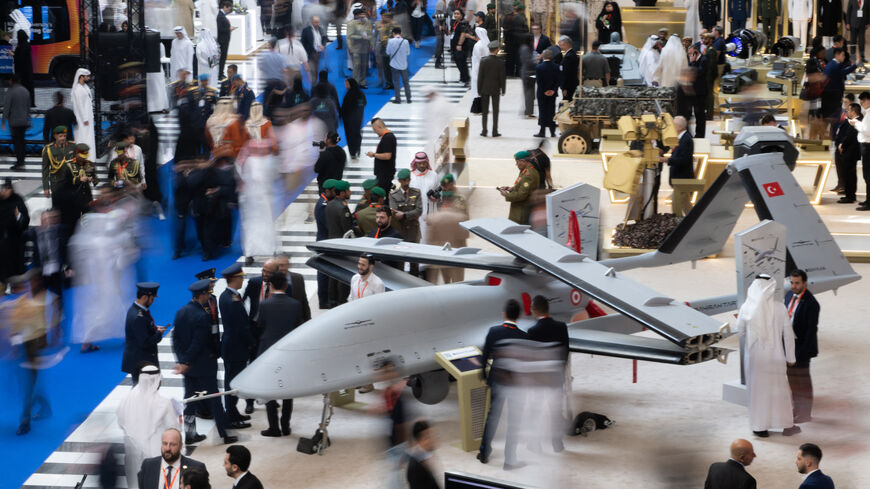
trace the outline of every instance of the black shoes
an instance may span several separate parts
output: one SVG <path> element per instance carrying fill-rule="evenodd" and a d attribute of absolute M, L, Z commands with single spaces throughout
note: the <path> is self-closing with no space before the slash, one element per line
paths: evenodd
<path fill-rule="evenodd" d="M 792 426 L 792 427 L 784 429 L 782 434 L 784 435 L 782 436 L 791 436 L 795 434 L 799 433 L 802 431 L 800 427 L 795 425 Z"/>
<path fill-rule="evenodd" d="M 870 204 L 863 203 L 857 207 L 856 210 L 859 211 L 870 211 Z"/>
<path fill-rule="evenodd" d="M 195 444 L 206 439 L 206 435 L 202 434 L 194 434 L 192 435 L 186 435 L 185 444 L 189 445 L 194 444 Z"/>
<path fill-rule="evenodd" d="M 838 198 L 837 203 L 842 204 L 851 204 L 856 202 L 856 199 L 847 197 L 843 197 L 839 199 Z"/>
<path fill-rule="evenodd" d="M 223 438 L 223 443 L 226 444 L 233 444 L 237 442 L 238 441 L 238 437 L 234 436 L 226 436 L 224 437 Z"/>
<path fill-rule="evenodd" d="M 753 431 L 753 434 L 757 436 L 762 438 L 766 438 L 770 436 L 768 431 L 766 430 L 762 431 Z"/>
<path fill-rule="evenodd" d="M 281 437 L 282 435 L 281 431 L 277 429 L 269 429 L 261 431 L 261 435 L 263 436 L 270 437 Z"/>
<path fill-rule="evenodd" d="M 546 136 L 543 130 L 533 135 L 533 137 L 541 138 L 545 138 Z"/>
<path fill-rule="evenodd" d="M 390 101 L 395 104 L 400 104 L 402 103 L 400 99 L 394 99 Z"/>
<path fill-rule="evenodd" d="M 481 463 L 486 464 L 488 463 L 489 459 L 489 457 L 481 452 L 480 451 L 476 457 Z"/>
<path fill-rule="evenodd" d="M 246 401 L 246 406 L 244 410 L 245 414 L 252 414 L 254 411 L 254 403 L 251 399 L 251 401 Z"/>
<path fill-rule="evenodd" d="M 487 137 L 488 135 L 487 131 L 485 130 L 483 131 L 481 131 L 480 135 L 484 137 Z"/>
<path fill-rule="evenodd" d="M 20 424 L 16 432 L 16 435 L 24 435 L 30 432 L 31 430 L 31 426 L 29 422 L 25 422 Z"/>
<path fill-rule="evenodd" d="M 251 423 L 250 423 L 243 421 L 234 421 L 229 424 L 230 427 L 234 429 L 243 429 L 251 427 Z"/>
<path fill-rule="evenodd" d="M 493 132 L 492 137 L 500 137 L 501 135 L 501 134 L 497 132 Z"/>
<path fill-rule="evenodd" d="M 282 427 L 282 429 L 281 431 L 283 436 L 289 436 L 292 432 L 292 430 L 288 427 Z"/>

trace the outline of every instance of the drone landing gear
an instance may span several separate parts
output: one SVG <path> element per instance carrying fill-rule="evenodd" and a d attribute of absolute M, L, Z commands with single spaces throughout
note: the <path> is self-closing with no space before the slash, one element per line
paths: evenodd
<path fill-rule="evenodd" d="M 325 451 L 331 444 L 328 436 L 328 432 L 327 428 L 334 412 L 332 402 L 328 394 L 323 394 L 323 407 L 320 425 L 311 438 L 300 438 L 296 450 L 302 453 L 323 455 Z"/>

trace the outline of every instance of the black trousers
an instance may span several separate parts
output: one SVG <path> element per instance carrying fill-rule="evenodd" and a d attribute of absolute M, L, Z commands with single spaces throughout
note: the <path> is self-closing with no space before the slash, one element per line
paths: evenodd
<path fill-rule="evenodd" d="M 270 430 L 275 430 L 279 429 L 278 401 L 272 400 L 266 403 L 267 418 Z M 293 399 L 284 399 L 281 406 L 280 425 L 280 429 L 289 430 L 290 419 L 293 411 Z"/>
<path fill-rule="evenodd" d="M 225 391 L 230 390 L 231 382 L 247 365 L 247 361 L 242 361 L 226 362 L 225 360 L 224 365 L 225 369 L 224 388 Z M 241 415 L 238 410 L 237 406 L 238 398 L 237 396 L 228 395 L 224 396 L 225 410 L 227 415 L 231 422 L 241 420 Z"/>
<path fill-rule="evenodd" d="M 228 419 L 219 399 L 216 397 L 200 401 L 187 403 L 183 412 L 184 416 L 195 416 L 198 409 L 198 404 L 202 403 L 206 403 L 210 412 L 213 414 L 216 426 L 220 437 L 222 438 L 227 436 L 226 430 L 228 426 Z M 217 382 L 216 377 L 210 376 L 184 376 L 185 399 L 196 395 L 196 392 L 205 391 L 209 394 L 218 392 Z"/>
<path fill-rule="evenodd" d="M 862 170 L 863 177 L 867 191 L 866 201 L 870 201 L 870 143 L 860 143 L 861 148 Z M 864 164 L 865 161 L 868 164 Z"/>
<path fill-rule="evenodd" d="M 850 35 L 849 44 L 850 56 L 857 61 L 865 59 L 865 30 L 866 24 L 862 24 L 850 26 Z M 855 58 L 855 47 L 857 43 L 857 58 Z"/>
<path fill-rule="evenodd" d="M 343 283 L 335 279 L 329 278 L 328 293 L 328 307 L 331 308 L 345 303 L 350 292 L 349 285 Z"/>
<path fill-rule="evenodd" d="M 530 76 L 524 76 L 522 81 L 524 98 L 524 115 L 529 116 L 533 116 L 534 112 L 535 96 L 535 89 L 536 83 L 534 78 Z"/>
<path fill-rule="evenodd" d="M 845 197 L 855 199 L 857 188 L 857 161 L 859 156 L 858 151 L 848 151 L 841 154 L 837 151 L 836 155 L 838 162 L 838 166 L 840 177 L 840 182 L 843 186 Z"/>
<path fill-rule="evenodd" d="M 376 161 L 375 165 L 375 169 L 374 173 L 377 180 L 377 186 L 383 189 L 389 194 L 393 184 L 393 178 L 395 174 L 395 168 L 378 168 L 378 165 Z"/>
<path fill-rule="evenodd" d="M 201 245 L 204 258 L 211 259 L 217 256 L 218 252 L 218 242 L 219 224 L 218 219 L 211 215 L 207 216 L 200 215 L 195 217 L 197 228 L 197 235 Z"/>
<path fill-rule="evenodd" d="M 708 96 L 704 95 L 697 95 L 692 97 L 691 108 L 695 118 L 695 138 L 704 138 L 706 131 Z"/>
<path fill-rule="evenodd" d="M 465 83 L 469 83 L 470 81 L 469 68 L 467 62 L 467 57 L 465 51 L 457 51 L 453 50 L 453 59 L 459 71 L 460 75 L 460 82 Z"/>
<path fill-rule="evenodd" d="M 286 88 L 286 85 L 283 80 L 269 79 L 266 83 L 263 93 L 263 113 L 265 117 L 271 120 L 272 114 L 274 110 L 274 107 L 279 105 L 282 99 L 281 97 L 272 95 L 272 90 L 282 90 Z"/>
<path fill-rule="evenodd" d="M 344 119 L 343 121 L 347 142 L 348 152 L 353 157 L 359 157 L 362 139 L 361 128 L 361 120 L 351 119 L 352 120 Z"/>
<path fill-rule="evenodd" d="M 813 391 L 812 382 L 810 374 L 810 365 L 808 361 L 805 365 L 798 364 L 793 367 L 787 367 L 787 375 L 792 394 L 793 406 L 793 413 L 795 418 L 809 419 L 811 415 L 813 399 Z"/>
<path fill-rule="evenodd" d="M 225 44 L 219 44 L 220 53 L 219 64 L 219 71 L 218 78 L 223 80 L 224 76 L 224 69 L 228 53 L 229 41 Z"/>
<path fill-rule="evenodd" d="M 14 127 L 10 127 L 11 133 L 16 159 L 16 166 L 22 166 L 25 162 L 25 149 L 26 151 L 25 137 L 27 126 L 16 126 Z"/>
<path fill-rule="evenodd" d="M 435 59 L 435 64 L 436 68 L 440 68 L 443 64 L 444 38 L 444 34 L 440 30 L 436 29 L 436 36 Z"/>
<path fill-rule="evenodd" d="M 498 132 L 498 124 L 500 96 L 500 94 L 492 95 L 487 95 L 481 94 L 482 126 L 483 131 L 487 131 L 487 121 L 489 112 L 490 100 L 492 104 L 492 111 L 493 117 L 492 130 L 493 134 Z"/>
<path fill-rule="evenodd" d="M 539 113 L 538 123 L 542 131 L 546 128 L 551 128 L 555 129 L 556 124 L 554 120 L 555 112 L 556 95 L 548 96 L 540 94 L 537 97 Z"/>

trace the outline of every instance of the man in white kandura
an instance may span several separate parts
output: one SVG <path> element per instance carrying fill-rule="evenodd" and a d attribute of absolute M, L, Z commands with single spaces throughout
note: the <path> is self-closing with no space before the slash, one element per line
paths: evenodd
<path fill-rule="evenodd" d="M 738 314 L 737 323 L 738 334 L 745 339 L 743 360 L 749 399 L 749 418 L 751 429 L 756 436 L 769 437 L 768 429 L 782 430 L 784 436 L 790 436 L 801 431 L 793 422 L 792 401 L 786 367 L 795 364 L 795 344 L 794 335 L 787 312 L 781 298 L 775 298 L 776 283 L 769 275 L 759 275 L 752 283 L 747 291 L 747 297 Z"/>
<path fill-rule="evenodd" d="M 382 280 L 373 273 L 374 265 L 374 258 L 370 255 L 366 254 L 361 256 L 358 261 L 358 273 L 353 276 L 350 283 L 350 293 L 348 297 L 348 302 L 361 299 L 376 294 L 385 292 L 385 288 Z"/>
<path fill-rule="evenodd" d="M 170 56 L 170 74 L 176 74 L 181 69 L 186 69 L 190 74 L 194 73 L 193 67 L 194 65 L 194 46 L 187 34 L 185 30 L 181 25 L 174 28 L 175 38 L 172 42 Z"/>
<path fill-rule="evenodd" d="M 75 134 L 75 142 L 87 144 L 89 148 L 96 148 L 94 126 L 93 96 L 90 88 L 87 84 L 90 79 L 90 71 L 81 67 L 75 73 L 73 86 L 71 90 L 71 102 L 74 114 L 76 118 Z"/>

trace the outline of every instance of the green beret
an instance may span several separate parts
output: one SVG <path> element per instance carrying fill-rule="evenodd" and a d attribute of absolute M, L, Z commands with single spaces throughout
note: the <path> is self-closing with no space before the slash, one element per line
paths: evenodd
<path fill-rule="evenodd" d="M 382 197 L 386 197 L 386 192 L 383 188 L 375 186 L 371 189 L 371 193 L 378 196 Z"/>
<path fill-rule="evenodd" d="M 76 144 L 75 148 L 78 153 L 88 153 L 90 149 L 88 145 L 84 143 L 80 143 Z"/>
<path fill-rule="evenodd" d="M 65 133 L 68 132 L 68 128 L 66 126 L 60 125 L 61 126 L 56 126 L 53 131 L 53 134 Z"/>
<path fill-rule="evenodd" d="M 404 169 L 399 170 L 397 174 L 397 179 L 409 179 L 410 177 L 410 170 L 406 168 L 402 168 Z"/>
<path fill-rule="evenodd" d="M 524 11 L 525 9 L 525 5 L 521 3 L 517 2 L 514 3 L 515 7 L 520 11 Z"/>
<path fill-rule="evenodd" d="M 334 184 L 334 190 L 339 191 L 345 191 L 350 189 L 350 183 L 344 180 L 337 180 Z"/>
<path fill-rule="evenodd" d="M 531 157 L 531 153 L 528 151 L 520 151 L 516 153 L 515 152 L 514 157 L 515 159 L 520 160 L 525 159 Z"/>
<path fill-rule="evenodd" d="M 376 186 L 377 184 L 377 180 L 375 179 L 368 179 L 364 181 L 363 181 L 361 185 L 364 190 L 370 190 Z"/>
<path fill-rule="evenodd" d="M 455 182 L 455 178 L 452 174 L 448 173 L 440 180 L 440 182 L 443 186 L 443 184 L 451 183 Z"/>
<path fill-rule="evenodd" d="M 336 182 L 337 184 L 337 180 L 333 179 L 328 179 L 324 181 L 323 186 L 322 184 L 323 189 L 334 189 Z"/>
<path fill-rule="evenodd" d="M 492 9 L 496 8 L 496 5 L 492 3 L 488 3 L 486 7 L 488 9 Z"/>

